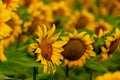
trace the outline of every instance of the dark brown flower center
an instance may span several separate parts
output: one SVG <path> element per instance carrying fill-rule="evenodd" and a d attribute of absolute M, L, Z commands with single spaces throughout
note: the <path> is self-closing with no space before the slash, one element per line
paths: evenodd
<path fill-rule="evenodd" d="M 69 60 L 72 61 L 77 60 L 84 54 L 85 48 L 85 47 L 82 41 L 78 39 L 71 39 L 64 47 L 63 45 L 64 51 L 63 50 L 62 54 L 64 58 Z"/>
<path fill-rule="evenodd" d="M 52 55 L 53 49 L 51 43 L 47 40 L 43 40 L 41 44 L 41 51 L 42 55 L 46 60 L 50 60 Z"/>
<path fill-rule="evenodd" d="M 104 32 L 105 31 L 108 29 L 103 25 L 98 25 L 100 26 L 96 27 L 95 32 L 96 35 L 98 35 L 101 28 Z"/>
<path fill-rule="evenodd" d="M 35 16 L 31 22 L 33 23 L 29 26 L 28 30 L 29 34 L 29 35 L 33 35 L 35 32 L 37 27 L 35 27 L 39 25 L 39 18 L 36 17 Z"/>
<path fill-rule="evenodd" d="M 85 16 L 81 15 L 78 20 L 76 24 L 75 25 L 76 29 L 85 28 L 86 26 L 89 22 L 88 18 Z"/>
<path fill-rule="evenodd" d="M 115 52 L 115 51 L 118 47 L 120 42 L 120 39 L 117 39 L 111 43 L 109 53 L 108 51 L 108 55 L 109 55 Z"/>

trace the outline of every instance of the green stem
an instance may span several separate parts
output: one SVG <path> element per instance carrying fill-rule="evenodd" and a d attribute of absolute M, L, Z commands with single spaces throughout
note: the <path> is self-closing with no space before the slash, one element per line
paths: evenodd
<path fill-rule="evenodd" d="M 36 80 L 36 77 L 38 73 L 38 69 L 39 68 L 35 67 L 33 69 L 33 80 Z"/>
<path fill-rule="evenodd" d="M 69 66 L 67 64 L 66 68 L 66 72 L 64 73 L 66 73 L 66 77 L 70 76 L 69 75 Z"/>
<path fill-rule="evenodd" d="M 92 70 L 90 72 L 90 80 L 94 80 L 94 74 Z"/>

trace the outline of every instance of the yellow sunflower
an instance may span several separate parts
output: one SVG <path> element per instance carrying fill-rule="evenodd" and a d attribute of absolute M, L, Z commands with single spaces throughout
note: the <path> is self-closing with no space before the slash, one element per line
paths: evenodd
<path fill-rule="evenodd" d="M 1 44 L 5 47 L 7 47 L 9 44 L 14 42 L 16 37 L 18 37 L 21 32 L 22 32 L 21 29 L 22 19 L 21 21 L 19 17 L 16 13 L 12 12 L 11 17 L 12 15 L 11 21 L 7 22 L 7 23 L 12 29 L 12 31 L 9 36 L 5 38 L 2 40 L 1 39 Z"/>
<path fill-rule="evenodd" d="M 86 10 L 84 8 L 81 13 L 78 11 L 74 11 L 76 12 L 72 15 L 71 16 L 70 20 L 67 22 L 64 28 L 67 30 L 79 29 L 84 28 L 88 28 L 94 25 L 92 25 L 94 21 L 94 16 Z"/>
<path fill-rule="evenodd" d="M 82 67 L 85 63 L 85 60 L 91 57 L 96 55 L 94 51 L 93 52 L 93 48 L 92 45 L 93 41 L 88 34 L 85 33 L 87 32 L 84 32 L 78 33 L 75 29 L 73 34 L 71 34 L 70 32 L 69 37 L 62 37 L 62 39 L 68 41 L 68 43 L 67 44 L 63 46 L 64 50 L 62 53 L 63 56 L 65 60 L 65 65 L 67 65 L 71 67 L 72 66 L 78 66 Z"/>
<path fill-rule="evenodd" d="M 27 23 L 26 21 L 23 27 L 23 29 L 26 33 L 27 30 L 30 34 L 34 34 L 35 30 L 39 24 L 39 26 L 43 26 L 40 24 L 46 24 L 46 25 L 48 28 L 49 30 L 51 28 L 51 24 L 53 21 L 51 8 L 47 5 L 45 5 L 42 1 L 38 1 L 40 2 L 36 2 L 31 4 L 30 5 L 28 8 L 28 12 L 31 16 L 31 18 Z"/>
<path fill-rule="evenodd" d="M 54 34 L 53 34 L 55 30 L 55 29 L 56 28 L 54 24 L 53 27 L 49 30 L 47 32 L 47 29 L 45 25 L 44 26 L 43 25 L 44 29 L 40 29 L 42 28 L 38 26 L 38 31 L 35 33 L 37 34 L 39 38 L 37 39 L 38 43 L 39 44 L 36 44 L 32 43 L 28 48 L 28 50 L 32 56 L 34 54 L 33 51 L 34 49 L 34 51 L 37 55 L 37 57 L 36 61 L 42 62 L 40 63 L 44 65 L 43 70 L 45 72 L 47 72 L 48 70 L 48 72 L 52 69 L 53 72 L 55 72 L 56 65 L 58 65 L 62 62 L 59 60 L 63 59 L 62 55 L 60 54 L 63 50 L 62 46 L 66 44 L 68 42 L 64 41 L 60 41 L 62 40 L 57 41 L 57 40 L 59 37 L 60 33 Z"/>
<path fill-rule="evenodd" d="M 2 1 L 0 0 L 0 39 L 2 39 L 8 36 L 9 36 L 10 32 L 11 34 L 12 28 L 11 30 L 10 26 L 7 25 L 6 22 L 11 19 L 10 11 L 6 9 Z"/>
<path fill-rule="evenodd" d="M 114 32 L 113 36 L 110 36 L 106 37 L 105 43 L 105 47 L 102 47 L 102 54 L 101 52 L 103 59 L 102 57 L 102 61 L 107 59 L 115 52 L 119 45 L 120 41 L 120 30 L 117 28 L 116 27 L 115 34 Z"/>
<path fill-rule="evenodd" d="M 118 75 L 120 75 L 120 71 L 116 71 L 116 72 L 111 73 L 113 72 L 108 72 L 102 75 L 97 76 L 95 79 L 96 80 L 120 80 L 120 76 Z"/>
<path fill-rule="evenodd" d="M 62 1 L 58 2 L 52 2 L 51 5 L 52 10 L 53 14 L 54 15 L 61 16 L 65 17 L 70 15 L 70 8 L 66 5 L 65 1 Z"/>
<path fill-rule="evenodd" d="M 113 26 L 111 25 L 107 22 L 102 19 L 100 19 L 99 22 L 95 22 L 93 26 L 88 28 L 93 31 L 96 35 L 98 35 L 101 28 L 104 32 L 108 32 L 112 31 Z"/>
<path fill-rule="evenodd" d="M 101 0 L 100 3 L 99 10 L 100 8 L 100 13 L 101 15 L 106 16 L 110 14 L 112 14 L 113 10 L 116 8 L 116 4 L 115 3 L 114 4 L 115 0 Z"/>

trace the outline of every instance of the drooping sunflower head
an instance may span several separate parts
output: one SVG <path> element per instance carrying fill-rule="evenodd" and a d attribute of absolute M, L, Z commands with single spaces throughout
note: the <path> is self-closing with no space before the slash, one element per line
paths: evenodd
<path fill-rule="evenodd" d="M 70 28 L 71 30 L 76 29 L 87 28 L 91 27 L 91 25 L 94 21 L 94 16 L 92 14 L 85 10 L 84 9 L 81 13 L 78 11 L 75 12 L 71 17 L 71 18 L 65 26 L 65 29 L 69 30 Z"/>
<path fill-rule="evenodd" d="M 105 60 L 109 58 L 117 49 L 119 45 L 120 41 L 120 31 L 117 27 L 115 31 L 113 34 L 113 36 L 107 36 L 105 40 L 105 45 L 106 46 L 102 47 L 102 54 L 101 52 L 103 59 L 101 60 Z"/>
<path fill-rule="evenodd" d="M 63 37 L 63 40 L 67 40 L 69 42 L 67 44 L 63 46 L 64 50 L 62 53 L 63 56 L 65 60 L 65 65 L 72 66 L 80 66 L 80 67 L 84 65 L 85 64 L 85 60 L 91 57 L 91 56 L 95 56 L 95 51 L 94 53 L 92 45 L 93 41 L 94 40 L 90 39 L 90 35 L 86 34 L 86 32 L 84 32 L 78 33 L 75 29 L 73 34 L 70 33 L 68 39 L 67 37 Z"/>
<path fill-rule="evenodd" d="M 29 47 L 29 50 L 33 50 L 35 51 L 30 51 L 28 52 L 33 52 L 37 54 L 37 58 L 36 61 L 42 62 L 40 63 L 44 65 L 43 70 L 45 72 L 50 71 L 51 68 L 53 72 L 55 72 L 55 68 L 57 64 L 58 65 L 62 62 L 59 60 L 63 59 L 62 55 L 60 54 L 63 50 L 62 46 L 66 44 L 68 42 L 66 41 L 61 40 L 57 40 L 59 37 L 60 33 L 54 34 L 55 29 L 55 25 L 53 25 L 53 27 L 49 30 L 48 31 L 45 25 L 42 26 L 44 27 L 42 30 L 42 28 L 38 26 L 38 30 L 36 31 L 36 35 L 39 37 L 36 39 L 37 41 L 38 42 L 32 45 L 30 45 L 31 49 Z M 33 48 L 34 46 L 34 50 Z"/>

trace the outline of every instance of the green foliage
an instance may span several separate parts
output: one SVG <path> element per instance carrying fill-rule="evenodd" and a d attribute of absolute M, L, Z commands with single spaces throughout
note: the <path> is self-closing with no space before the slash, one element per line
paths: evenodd
<path fill-rule="evenodd" d="M 89 59 L 86 61 L 85 67 L 87 67 L 93 70 L 103 72 L 107 72 L 108 71 L 106 67 L 105 67 L 101 64 L 93 60 Z"/>
<path fill-rule="evenodd" d="M 29 21 L 30 20 L 30 16 L 27 11 L 27 7 L 23 6 L 22 6 L 18 8 L 17 12 L 22 20 L 25 21 Z"/>

